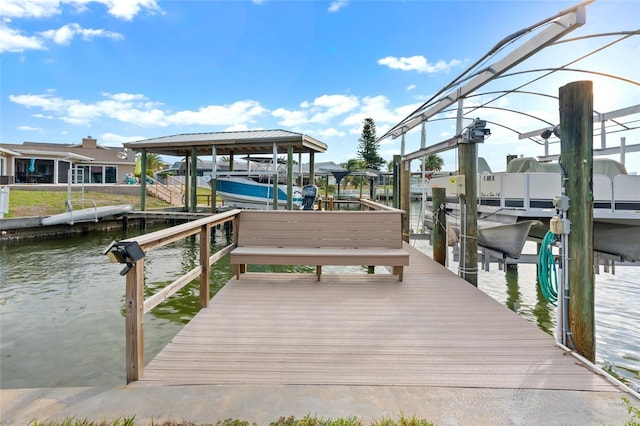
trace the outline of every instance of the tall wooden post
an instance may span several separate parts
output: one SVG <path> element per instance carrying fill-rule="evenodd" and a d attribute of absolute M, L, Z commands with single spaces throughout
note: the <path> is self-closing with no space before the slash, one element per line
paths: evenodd
<path fill-rule="evenodd" d="M 446 265 L 446 213 L 444 209 L 446 202 L 446 192 L 445 188 L 432 188 L 433 227 L 432 231 L 433 249 L 433 259 L 442 265 Z"/>
<path fill-rule="evenodd" d="M 393 155 L 393 183 L 392 187 L 393 205 L 394 208 L 400 208 L 400 178 L 401 160 L 401 156 L 397 155 Z"/>
<path fill-rule="evenodd" d="M 478 277 L 478 241 L 477 218 L 477 144 L 472 141 L 459 144 L 459 154 L 460 174 L 464 176 L 464 180 L 465 188 L 464 195 L 460 195 L 461 225 L 463 228 L 460 233 L 461 241 L 464 245 L 464 251 L 461 255 L 461 262 L 464 262 L 460 270 L 460 276 L 473 285 L 477 287 Z"/>
<path fill-rule="evenodd" d="M 277 171 L 278 165 L 277 146 L 274 141 L 273 148 L 273 164 L 274 168 L 273 172 L 272 193 L 272 209 L 277 211 L 278 207 L 278 175 Z"/>
<path fill-rule="evenodd" d="M 400 186 L 400 207 L 405 213 L 403 216 L 403 228 L 402 226 L 403 239 L 405 242 L 409 242 L 410 221 L 410 205 L 411 197 L 410 193 L 411 191 L 410 178 L 411 174 L 410 171 L 411 161 L 401 161 L 401 170 L 400 175 L 401 179 Z"/>
<path fill-rule="evenodd" d="M 199 249 L 200 258 L 199 259 L 201 268 L 199 292 L 200 308 L 206 308 L 209 304 L 209 299 L 210 287 L 209 283 L 210 275 L 210 268 L 209 259 L 210 255 L 211 229 L 208 225 L 203 225 L 200 232 Z"/>
<path fill-rule="evenodd" d="M 191 153 L 191 162 L 192 166 L 190 178 L 191 180 L 191 200 L 190 213 L 196 213 L 197 209 L 197 152 L 197 148 L 194 146 Z"/>
<path fill-rule="evenodd" d="M 141 210 L 144 211 L 146 210 L 146 191 L 147 193 L 146 184 L 146 179 L 147 157 L 147 153 L 146 149 L 142 149 L 141 156 L 141 163 L 140 161 L 141 167 L 140 173 L 141 195 Z"/>
<path fill-rule="evenodd" d="M 217 199 L 217 154 L 216 147 L 214 144 L 212 147 L 212 180 L 210 181 L 211 191 L 211 213 L 214 214 L 216 213 Z"/>
<path fill-rule="evenodd" d="M 293 146 L 289 145 L 287 148 L 287 202 L 286 207 L 287 205 L 287 210 L 293 210 Z"/>
<path fill-rule="evenodd" d="M 309 184 L 311 185 L 315 184 L 315 153 L 314 151 L 310 151 L 309 156 Z M 328 174 L 327 177 L 327 183 L 326 187 L 328 188 Z"/>
<path fill-rule="evenodd" d="M 185 154 L 185 162 L 184 197 L 184 211 L 189 211 L 190 185 L 190 171 L 192 166 L 189 155 Z"/>
<path fill-rule="evenodd" d="M 143 259 L 134 263 L 131 269 L 126 276 L 125 313 L 126 311 L 125 321 L 126 379 L 127 383 L 138 380 L 143 375 L 144 367 L 144 263 Z"/>
<path fill-rule="evenodd" d="M 593 157 L 593 96 L 591 81 L 578 81 L 562 86 L 559 91 L 561 146 L 561 163 L 566 175 L 566 193 L 569 199 L 569 207 L 567 215 L 571 227 L 568 239 L 568 281 L 569 297 L 568 316 L 569 328 L 575 348 L 580 354 L 591 361 L 595 361 L 594 322 L 594 284 L 595 280 L 593 258 L 593 186 L 592 179 Z"/>

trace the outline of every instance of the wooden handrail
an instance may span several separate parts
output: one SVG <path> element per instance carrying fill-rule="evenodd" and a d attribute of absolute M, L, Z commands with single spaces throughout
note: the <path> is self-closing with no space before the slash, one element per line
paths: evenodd
<path fill-rule="evenodd" d="M 367 207 L 371 210 L 382 210 L 389 211 L 404 212 L 403 210 L 395 208 L 376 202 L 369 199 L 362 198 L 359 200 L 362 207 L 360 208 L 364 210 L 366 206 Z"/>
<path fill-rule="evenodd" d="M 143 318 L 145 314 L 185 286 L 194 279 L 199 277 L 200 287 L 200 308 L 207 307 L 209 303 L 209 286 L 210 266 L 215 263 L 231 251 L 236 245 L 235 241 L 212 255 L 210 251 L 210 243 L 211 229 L 216 226 L 228 222 L 237 223 L 237 217 L 241 210 L 236 209 L 133 238 L 122 240 L 121 243 L 137 242 L 145 253 L 151 250 L 171 243 L 195 234 L 200 234 L 200 254 L 199 265 L 145 300 L 144 295 L 144 258 L 134 262 L 126 277 L 126 298 L 125 302 L 126 316 L 125 322 L 126 336 L 126 369 L 127 383 L 137 380 L 142 376 L 144 369 L 144 327 Z"/>

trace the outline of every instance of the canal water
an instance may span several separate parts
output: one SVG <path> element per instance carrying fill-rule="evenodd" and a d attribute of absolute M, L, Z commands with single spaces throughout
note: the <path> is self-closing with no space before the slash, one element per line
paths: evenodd
<path fill-rule="evenodd" d="M 124 278 L 119 275 L 121 265 L 109 263 L 102 251 L 113 240 L 122 239 L 121 231 L 42 240 L 30 240 L 0 243 L 0 388 L 91 386 L 117 386 L 125 383 L 124 340 Z M 596 277 L 596 320 L 597 364 L 628 384 L 640 387 L 640 267 L 617 267 L 615 275 L 602 273 Z M 490 272 L 480 272 L 479 288 L 549 333 L 555 329 L 555 309 L 546 301 L 537 287 L 535 265 L 519 265 L 517 270 L 500 271 L 494 264 Z M 147 361 L 156 355 L 198 310 L 198 286 L 195 282 L 145 316 L 145 357 Z M 198 242 L 194 237 L 152 251 L 145 257 L 147 294 L 171 282 L 198 263 Z M 211 272 L 211 296 L 232 277 L 228 257 L 215 265 Z M 432 249 L 425 239 L 411 243 L 429 255 Z M 219 231 L 212 243 L 214 248 L 226 245 L 225 235 Z M 455 271 L 457 265 L 451 261 L 450 268 Z"/>

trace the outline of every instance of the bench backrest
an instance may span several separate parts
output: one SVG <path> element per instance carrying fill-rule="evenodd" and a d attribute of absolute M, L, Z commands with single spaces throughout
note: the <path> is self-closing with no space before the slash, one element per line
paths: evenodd
<path fill-rule="evenodd" d="M 334 211 L 244 210 L 239 214 L 236 244 L 240 246 L 297 247 L 377 248 L 402 248 L 402 211 Z"/>

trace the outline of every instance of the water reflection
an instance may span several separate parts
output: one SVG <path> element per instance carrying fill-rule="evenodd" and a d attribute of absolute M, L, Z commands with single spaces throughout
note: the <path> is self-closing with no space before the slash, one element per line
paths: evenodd
<path fill-rule="evenodd" d="M 536 277 L 535 287 L 536 293 L 536 303 L 533 310 L 533 314 L 536 320 L 536 322 L 539 328 L 549 334 L 554 334 L 556 320 L 555 319 L 556 313 L 555 311 L 546 299 L 540 287 L 537 276 Z"/>
<path fill-rule="evenodd" d="M 521 302 L 521 298 L 518 285 L 518 269 L 508 264 L 505 271 L 505 275 L 507 290 L 507 295 L 505 303 L 507 307 L 515 312 L 518 312 Z"/>

